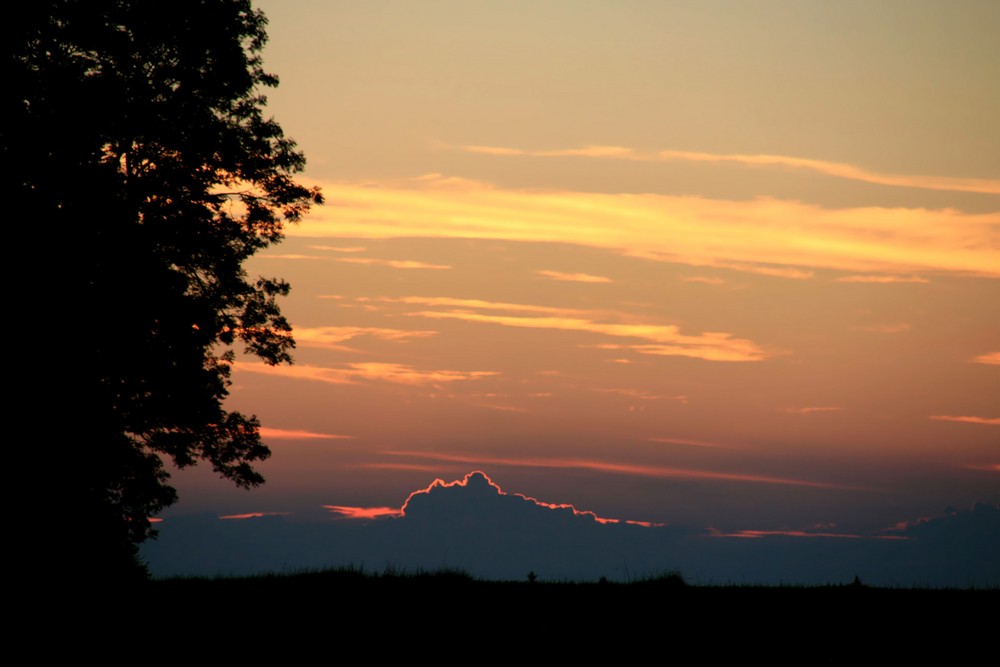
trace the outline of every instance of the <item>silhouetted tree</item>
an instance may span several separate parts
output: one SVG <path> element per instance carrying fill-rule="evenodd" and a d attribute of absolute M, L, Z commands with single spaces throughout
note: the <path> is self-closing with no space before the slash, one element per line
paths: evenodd
<path fill-rule="evenodd" d="M 241 487 L 254 487 L 264 480 L 251 465 L 270 456 L 260 439 L 258 419 L 224 409 L 235 343 L 270 364 L 289 362 L 294 340 L 275 300 L 290 289 L 281 279 L 249 277 L 242 265 L 254 253 L 282 239 L 283 223 L 298 220 L 322 195 L 291 180 L 305 160 L 275 121 L 264 118 L 262 88 L 278 84 L 260 65 L 266 20 L 247 0 L 56 0 L 23 4 L 8 25 L 2 151 L 12 189 L 28 227 L 27 250 L 46 257 L 45 268 L 34 271 L 38 317 L 31 324 L 42 329 L 47 360 L 40 365 L 53 392 L 37 399 L 58 405 L 34 433 L 38 479 L 62 514 L 53 527 L 67 561 L 103 577 L 142 572 L 136 561 L 137 545 L 151 534 L 149 518 L 178 499 L 163 460 L 182 468 L 203 461 Z"/>

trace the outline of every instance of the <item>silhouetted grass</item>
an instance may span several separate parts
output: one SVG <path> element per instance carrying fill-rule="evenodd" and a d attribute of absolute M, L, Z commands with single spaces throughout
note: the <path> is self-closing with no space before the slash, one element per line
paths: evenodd
<path fill-rule="evenodd" d="M 957 642 L 956 637 L 985 637 L 994 632 L 992 614 L 969 611 L 996 609 L 1000 588 L 952 589 L 869 587 L 858 582 L 815 586 L 701 585 L 686 583 L 681 573 L 670 571 L 623 581 L 547 581 L 537 576 L 515 581 L 479 580 L 461 569 L 407 570 L 390 566 L 374 570 L 352 567 L 264 574 L 244 577 L 176 578 L 151 581 L 139 595 L 146 609 L 179 610 L 207 620 L 218 637 L 232 634 L 275 643 L 282 637 L 312 648 L 366 637 L 367 650 L 402 661 L 422 651 L 446 653 L 461 646 L 515 658 L 528 655 L 554 660 L 592 657 L 595 646 L 613 644 L 616 661 L 640 660 L 642 646 L 663 647 L 665 657 L 688 656 L 687 664 L 745 664 L 749 656 L 766 655 L 765 664 L 902 664 L 937 656 L 959 665 L 976 644 Z M 172 617 L 155 620 L 172 624 Z"/>
<path fill-rule="evenodd" d="M 481 579 L 460 568 L 418 569 L 414 570 L 388 565 L 380 569 L 367 569 L 363 566 L 350 565 L 333 568 L 294 570 L 284 572 L 270 572 L 251 575 L 203 577 L 199 576 L 156 579 L 149 582 L 150 587 L 163 591 L 179 588 L 237 588 L 321 586 L 358 587 L 442 587 L 457 586 L 495 590 L 524 588 L 570 591 L 580 589 L 646 591 L 676 590 L 702 594 L 717 592 L 771 593 L 781 595 L 793 595 L 810 593 L 899 596 L 923 594 L 932 595 L 1000 595 L 1000 586 L 972 587 L 962 589 L 919 586 L 878 587 L 866 585 L 856 578 L 852 583 L 800 584 L 762 584 L 752 583 L 692 584 L 687 582 L 681 572 L 672 570 L 653 575 L 639 576 L 623 581 L 602 577 L 597 580 L 545 580 L 530 572 L 521 580 L 499 580 Z"/>

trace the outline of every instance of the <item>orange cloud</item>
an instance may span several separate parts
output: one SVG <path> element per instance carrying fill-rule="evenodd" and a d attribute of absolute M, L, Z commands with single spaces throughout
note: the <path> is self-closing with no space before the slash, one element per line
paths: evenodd
<path fill-rule="evenodd" d="M 483 238 L 529 242 L 556 242 L 603 248 L 655 260 L 726 268 L 800 279 L 812 277 L 812 269 L 897 275 L 945 272 L 1000 277 L 1000 212 L 973 214 L 950 209 L 886 208 L 877 207 L 829 209 L 799 202 L 760 198 L 748 201 L 728 201 L 685 196 L 501 189 L 472 181 L 456 186 L 435 177 L 401 184 L 321 183 L 328 197 L 344 203 L 342 207 L 317 209 L 303 222 L 286 230 L 291 236 L 355 238 Z"/>
<path fill-rule="evenodd" d="M 341 246 L 319 245 L 308 245 L 308 249 L 347 253 L 365 252 L 368 248 L 361 246 Z"/>
<path fill-rule="evenodd" d="M 262 362 L 251 362 L 237 361 L 232 364 L 235 371 L 244 372 L 296 379 L 316 381 L 332 384 L 351 384 L 355 383 L 355 377 L 348 370 L 296 364 L 290 365 L 271 366 Z"/>
<path fill-rule="evenodd" d="M 414 385 L 433 385 L 458 381 L 473 380 L 499 374 L 489 371 L 420 370 L 403 364 L 376 362 L 351 363 L 345 368 L 332 368 L 307 365 L 271 366 L 261 362 L 236 362 L 232 365 L 238 371 L 336 384 L 353 384 L 359 381 L 382 381 L 399 384 Z"/>
<path fill-rule="evenodd" d="M 464 151 L 475 153 L 503 156 L 561 157 L 583 157 L 629 159 L 634 160 L 650 160 L 628 147 L 592 145 L 581 148 L 575 149 L 545 150 L 533 151 L 512 148 L 484 146 L 461 146 Z"/>
<path fill-rule="evenodd" d="M 322 507 L 343 518 L 354 519 L 373 519 L 384 517 L 402 516 L 402 510 L 398 508 L 384 507 L 359 507 L 328 505 L 323 505 Z"/>
<path fill-rule="evenodd" d="M 683 276 L 679 279 L 683 282 L 690 282 L 714 285 L 724 284 L 726 281 L 722 278 L 715 276 Z"/>
<path fill-rule="evenodd" d="M 556 271 L 544 270 L 540 270 L 535 272 L 545 277 L 560 281 L 592 283 L 608 283 L 613 282 L 608 277 L 594 275 L 583 273 L 565 273 Z"/>
<path fill-rule="evenodd" d="M 794 268 L 769 266 L 723 261 L 706 262 L 712 266 L 768 276 L 797 280 L 809 280 L 815 276 L 813 271 Z"/>
<path fill-rule="evenodd" d="M 508 311 L 541 313 L 554 315 L 575 314 L 585 312 L 572 309 L 528 304 L 521 304 L 506 302 L 497 302 L 474 299 L 463 299 L 447 297 L 426 297 L 408 296 L 406 297 L 380 297 L 378 301 L 437 307 L 451 307 L 484 310 L 504 310 Z"/>
<path fill-rule="evenodd" d="M 592 346 L 601 349 L 629 349 L 645 354 L 668 356 L 684 356 L 714 361 L 759 361 L 772 355 L 751 341 L 732 337 L 730 333 L 706 332 L 696 335 L 682 334 L 678 326 L 637 322 L 605 322 L 595 321 L 602 313 L 540 306 L 442 298 L 406 297 L 392 300 L 399 302 L 445 306 L 455 304 L 464 306 L 460 309 L 428 310 L 409 313 L 414 316 L 436 319 L 450 319 L 512 327 L 584 332 L 618 338 L 633 338 L 648 341 L 653 344 L 638 344 L 628 345 L 602 344 Z M 532 316 L 473 312 L 475 310 L 506 310 L 516 312 L 538 313 Z"/>
<path fill-rule="evenodd" d="M 654 394 L 644 391 L 625 388 L 593 388 L 592 390 L 597 392 L 617 394 L 630 398 L 647 401 L 654 400 L 669 400 L 687 403 L 689 399 L 684 395 L 664 395 Z"/>
<path fill-rule="evenodd" d="M 651 345 L 641 344 L 633 345 L 611 344 L 603 344 L 590 346 L 598 349 L 619 350 L 629 350 L 642 354 L 658 356 L 679 356 L 703 359 L 708 361 L 739 362 L 760 361 L 776 354 L 776 352 L 765 352 L 749 341 L 737 339 L 729 339 L 727 334 L 706 333 L 702 335 L 709 339 L 706 344 L 670 345 Z"/>
<path fill-rule="evenodd" d="M 851 283 L 880 283 L 884 284 L 895 283 L 928 283 L 930 280 L 916 276 L 871 275 L 850 275 L 836 278 L 834 282 Z"/>
<path fill-rule="evenodd" d="M 518 149 L 500 147 L 482 146 L 469 145 L 461 147 L 466 151 L 474 153 L 503 156 L 519 156 L 527 154 L 523 151 Z"/>
<path fill-rule="evenodd" d="M 371 379 L 403 384 L 413 385 L 434 384 L 477 379 L 490 376 L 499 375 L 495 372 L 483 371 L 419 370 L 403 364 L 374 362 L 348 364 L 352 370 L 365 379 Z"/>
<path fill-rule="evenodd" d="M 876 333 L 899 333 L 910 329 L 911 325 L 907 323 L 896 323 L 892 324 L 888 324 L 874 325 L 854 327 L 855 330 Z"/>
<path fill-rule="evenodd" d="M 288 254 L 271 253 L 259 255 L 259 259 L 297 260 L 325 260 L 329 258 L 316 255 L 294 254 Z"/>
<path fill-rule="evenodd" d="M 262 438 L 275 439 L 309 440 L 316 439 L 350 439 L 354 437 L 349 435 L 319 433 L 302 430 L 281 429 L 268 427 L 260 427 L 259 431 Z"/>
<path fill-rule="evenodd" d="M 680 161 L 704 163 L 733 163 L 756 167 L 773 167 L 811 171 L 828 176 L 887 186 L 955 192 L 965 192 L 987 194 L 1000 194 L 1000 181 L 993 179 L 980 179 L 882 173 L 845 163 L 780 155 L 760 154 L 727 154 L 687 151 L 664 150 L 653 153 L 642 153 L 626 147 L 610 146 L 589 146 L 578 149 L 546 150 L 528 150 L 500 147 L 474 146 L 459 147 L 468 152 L 501 156 L 560 157 L 583 157 L 655 162 Z"/>
<path fill-rule="evenodd" d="M 970 423 L 988 425 L 1000 425 L 1000 418 L 989 418 L 974 416 L 960 416 L 938 415 L 933 415 L 928 418 L 934 420 Z"/>
<path fill-rule="evenodd" d="M 224 520 L 239 520 L 262 517 L 269 516 L 283 516 L 290 515 L 290 512 L 252 512 L 250 513 L 236 514 L 219 516 L 219 519 Z"/>
<path fill-rule="evenodd" d="M 340 262 L 367 265 L 377 265 L 400 269 L 416 269 L 439 270 L 447 270 L 452 268 L 451 266 L 434 264 L 409 260 L 392 260 L 372 258 L 352 257 L 341 257 L 334 260 Z"/>
<path fill-rule="evenodd" d="M 976 363 L 991 365 L 1000 365 L 1000 352 L 993 352 L 980 355 L 971 360 Z"/>
<path fill-rule="evenodd" d="M 817 407 L 806 407 L 786 408 L 782 408 L 781 411 L 791 414 L 797 414 L 804 415 L 816 413 L 839 411 L 844 410 L 841 407 L 823 406 Z"/>
<path fill-rule="evenodd" d="M 406 330 L 372 327 L 340 326 L 318 327 L 304 327 L 294 326 L 293 335 L 299 346 L 343 350 L 350 349 L 339 344 L 355 338 L 367 336 L 389 341 L 407 341 L 414 338 L 425 338 L 437 335 L 436 331 L 416 330 Z"/>
<path fill-rule="evenodd" d="M 530 412 L 525 408 L 507 405 L 484 403 L 476 403 L 476 407 L 506 412 L 525 413 Z"/>

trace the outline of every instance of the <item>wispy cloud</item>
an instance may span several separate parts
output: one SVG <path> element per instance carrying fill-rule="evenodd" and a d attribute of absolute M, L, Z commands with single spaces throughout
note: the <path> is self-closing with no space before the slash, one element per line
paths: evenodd
<path fill-rule="evenodd" d="M 989 353 L 985 353 L 974 358 L 972 361 L 976 363 L 991 365 L 1000 365 L 1000 352 L 993 352 Z"/>
<path fill-rule="evenodd" d="M 566 273 L 548 270 L 540 270 L 535 273 L 548 278 L 559 281 L 593 283 L 608 283 L 612 282 L 610 278 L 602 276 L 583 273 Z"/>
<path fill-rule="evenodd" d="M 323 256 L 289 253 L 266 253 L 258 256 L 259 259 L 270 260 L 327 260 L 328 258 Z"/>
<path fill-rule="evenodd" d="M 671 437 L 651 437 L 647 439 L 652 442 L 676 445 L 709 448 L 738 449 L 735 446 L 697 440 Z"/>
<path fill-rule="evenodd" d="M 1000 418 L 990 418 L 975 416 L 962 416 L 940 415 L 934 415 L 929 417 L 929 419 L 941 421 L 946 421 L 968 423 L 986 425 L 1000 425 Z"/>
<path fill-rule="evenodd" d="M 390 363 L 367 362 L 349 364 L 350 368 L 359 377 L 370 380 L 380 380 L 395 383 L 413 385 L 433 384 L 472 380 L 498 375 L 498 373 L 490 371 L 421 370 L 404 364 Z"/>
<path fill-rule="evenodd" d="M 696 358 L 708 361 L 729 362 L 748 362 L 764 360 L 779 353 L 765 351 L 750 341 L 729 338 L 727 334 L 706 333 L 702 335 L 707 338 L 700 344 L 690 341 L 686 344 L 618 344 L 610 343 L 585 346 L 597 349 L 614 350 L 626 350 L 646 355 L 659 356 L 676 356 Z"/>
<path fill-rule="evenodd" d="M 910 539 L 905 536 L 877 535 L 871 536 L 857 534 L 828 532 L 818 532 L 799 530 L 742 530 L 726 533 L 712 529 L 708 535 L 712 537 L 756 539 L 772 537 L 817 538 L 840 539 L 902 540 Z"/>
<path fill-rule="evenodd" d="M 744 202 L 680 196 L 502 189 L 475 182 L 456 187 L 431 179 L 398 184 L 322 183 L 330 197 L 346 203 L 335 210 L 317 209 L 301 224 L 287 229 L 290 235 L 351 238 L 483 238 L 532 242 L 556 242 L 597 247 L 656 260 L 725 268 L 807 280 L 815 269 L 896 276 L 944 272 L 1000 277 L 1000 212 L 972 214 L 949 209 L 889 208 L 852 208 L 828 209 L 805 203 L 762 198 Z"/>
<path fill-rule="evenodd" d="M 752 167 L 766 167 L 810 171 L 828 176 L 887 186 L 955 192 L 964 192 L 988 194 L 1000 194 L 1000 180 L 900 174 L 880 172 L 845 163 L 781 155 L 761 154 L 733 154 L 670 150 L 643 152 L 621 146 L 587 146 L 582 148 L 551 150 L 528 150 L 505 147 L 475 146 L 460 146 L 467 152 L 501 156 L 557 157 L 577 157 L 654 162 L 734 163 Z"/>
<path fill-rule="evenodd" d="M 259 431 L 262 438 L 269 439 L 300 440 L 350 439 L 354 437 L 350 435 L 320 433 L 303 430 L 283 429 L 268 427 L 260 427 Z"/>
<path fill-rule="evenodd" d="M 480 310 L 524 312 L 557 315 L 580 313 L 584 311 L 565 308 L 532 304 L 523 304 L 472 299 L 466 299 L 446 297 L 403 296 L 405 297 L 381 297 L 376 300 L 389 303 L 399 303 L 411 305 L 420 305 L 432 307 L 449 307 Z"/>
<path fill-rule="evenodd" d="M 367 248 L 363 246 L 342 246 L 320 245 L 309 245 L 308 248 L 314 250 L 328 251 L 332 252 L 349 253 L 365 252 Z"/>
<path fill-rule="evenodd" d="M 806 170 L 834 177 L 888 186 L 956 192 L 965 192 L 991 194 L 1000 194 L 1000 181 L 992 179 L 975 179 L 886 173 L 874 171 L 846 163 L 778 155 L 758 154 L 721 154 L 698 152 L 665 150 L 657 153 L 658 157 L 665 160 L 677 160 L 695 162 L 727 162 L 759 167 L 775 167 Z"/>
<path fill-rule="evenodd" d="M 411 260 L 396 260 L 362 257 L 337 257 L 334 261 L 353 264 L 385 266 L 398 269 L 447 270 L 453 268 L 448 265 L 434 264 Z"/>
<path fill-rule="evenodd" d="M 813 406 L 808 407 L 793 407 L 781 408 L 780 411 L 790 414 L 807 415 L 817 413 L 822 413 L 840 411 L 844 409 L 842 407 L 828 406 Z"/>
<path fill-rule="evenodd" d="M 863 488 L 816 481 L 754 474 L 689 469 L 650 465 L 620 463 L 590 459 L 526 458 L 474 456 L 421 451 L 385 451 L 384 454 L 481 465 L 503 465 L 523 467 L 591 470 L 599 472 L 657 478 L 756 483 L 847 490 L 873 490 Z"/>
<path fill-rule="evenodd" d="M 523 413 L 530 412 L 527 408 L 502 404 L 486 403 L 476 403 L 475 406 L 477 407 L 504 412 Z"/>
<path fill-rule="evenodd" d="M 650 393 L 645 391 L 627 388 L 593 388 L 593 391 L 622 395 L 626 397 L 645 401 L 660 400 L 669 400 L 687 404 L 689 398 L 684 395 L 663 395 Z"/>
<path fill-rule="evenodd" d="M 390 341 L 403 342 L 418 338 L 425 338 L 437 335 L 436 331 L 418 330 L 404 330 L 387 328 L 371 327 L 338 326 L 320 327 L 303 327 L 295 326 L 292 331 L 296 341 L 300 346 L 342 350 L 350 350 L 343 343 L 359 337 L 370 337 Z"/>
<path fill-rule="evenodd" d="M 693 336 L 681 334 L 678 326 L 649 324 L 596 322 L 587 319 L 563 317 L 537 317 L 502 315 L 453 311 L 424 311 L 413 314 L 423 317 L 440 319 L 445 318 L 515 327 L 587 332 L 614 337 L 639 338 L 665 344 L 656 346 L 636 346 L 631 349 L 649 349 L 672 350 L 674 354 L 685 354 L 689 356 L 712 356 L 709 352 L 727 352 L 737 360 L 757 360 L 767 357 L 765 353 L 748 340 L 731 339 L 731 333 L 705 333 Z"/>
<path fill-rule="evenodd" d="M 680 277 L 680 281 L 687 283 L 700 283 L 712 285 L 718 285 L 726 283 L 724 279 L 717 276 L 705 276 L 697 275 L 695 276 L 684 276 Z"/>
<path fill-rule="evenodd" d="M 270 516 L 286 516 L 291 514 L 291 512 L 278 512 L 275 511 L 271 512 L 254 512 L 238 514 L 224 515 L 217 517 L 222 520 L 240 520 Z"/>
<path fill-rule="evenodd" d="M 769 266 L 743 262 L 717 261 L 707 262 L 712 266 L 761 275 L 796 280 L 807 280 L 811 279 L 816 275 L 813 271 L 796 268 Z"/>
<path fill-rule="evenodd" d="M 405 297 L 385 300 L 418 305 L 436 306 L 441 309 L 415 311 L 409 315 L 433 319 L 449 319 L 511 327 L 583 332 L 615 338 L 629 338 L 648 341 L 642 344 L 595 344 L 587 346 L 602 349 L 628 349 L 644 354 L 667 356 L 684 356 L 713 361 L 760 361 L 772 355 L 751 341 L 734 337 L 728 332 L 705 332 L 695 335 L 685 334 L 675 325 L 630 321 L 630 316 L 620 313 L 612 315 L 623 321 L 611 322 L 598 319 L 611 313 L 533 305 L 435 297 Z M 495 311 L 508 311 L 501 315 Z"/>
<path fill-rule="evenodd" d="M 886 333 L 884 334 L 900 333 L 911 329 L 911 325 L 907 323 L 891 323 L 887 324 L 881 324 L 852 327 L 858 331 L 864 331 L 874 333 Z"/>
<path fill-rule="evenodd" d="M 512 327 L 586 332 L 608 336 L 645 339 L 659 342 L 664 344 L 613 345 L 593 345 L 602 349 L 628 349 L 644 354 L 667 356 L 683 356 L 712 361 L 759 361 L 771 356 L 749 340 L 732 338 L 731 334 L 726 333 L 708 332 L 693 336 L 681 334 L 678 327 L 671 325 L 660 325 L 596 322 L 584 319 L 552 317 L 523 317 L 449 311 L 430 311 L 415 314 L 425 317 L 436 318 L 447 318 Z"/>
<path fill-rule="evenodd" d="M 404 364 L 375 362 L 352 363 L 340 368 L 331 368 L 307 365 L 273 366 L 260 362 L 236 362 L 232 365 L 237 371 L 254 373 L 287 378 L 322 382 L 330 384 L 354 384 L 361 381 L 380 381 L 408 385 L 435 385 L 459 381 L 474 380 L 499 374 L 491 371 L 421 370 Z"/>
<path fill-rule="evenodd" d="M 374 519 L 384 517 L 402 516 L 402 512 L 400 508 L 385 507 L 360 507 L 329 505 L 323 505 L 322 507 L 342 518 L 353 519 Z"/>
<path fill-rule="evenodd" d="M 872 275 L 849 275 L 836 278 L 834 282 L 849 283 L 878 283 L 882 284 L 901 283 L 929 283 L 927 279 L 917 276 Z"/>
<path fill-rule="evenodd" d="M 303 364 L 271 366 L 262 362 L 252 362 L 238 361 L 233 363 L 234 370 L 243 373 L 251 373 L 292 379 L 316 381 L 331 384 L 353 384 L 357 380 L 356 376 L 346 369 L 321 367 Z"/>
<path fill-rule="evenodd" d="M 1000 462 L 995 464 L 969 464 L 962 466 L 967 469 L 978 470 L 992 472 L 996 472 L 1000 473 Z"/>
<path fill-rule="evenodd" d="M 594 145 L 573 149 L 541 150 L 528 150 L 506 147 L 469 145 L 458 147 L 468 152 L 491 155 L 504 156 L 559 157 L 585 157 L 622 159 L 648 161 L 655 158 L 641 154 L 629 148 L 616 146 L 608 146 Z"/>

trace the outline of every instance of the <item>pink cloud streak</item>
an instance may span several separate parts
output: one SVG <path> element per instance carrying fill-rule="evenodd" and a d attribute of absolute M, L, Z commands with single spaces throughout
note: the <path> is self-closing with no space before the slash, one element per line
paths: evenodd
<path fill-rule="evenodd" d="M 990 418 L 975 416 L 962 416 L 940 415 L 934 415 L 929 417 L 929 419 L 941 421 L 946 421 L 987 425 L 1000 425 L 1000 418 Z"/>
<path fill-rule="evenodd" d="M 384 454 L 395 456 L 408 456 L 459 463 L 515 466 L 519 467 L 562 468 L 580 469 L 611 473 L 671 479 L 685 479 L 757 483 L 843 490 L 857 490 L 870 491 L 874 489 L 823 482 L 745 473 L 734 473 L 621 463 L 582 459 L 502 458 L 504 457 L 470 456 L 422 451 L 385 451 Z"/>

